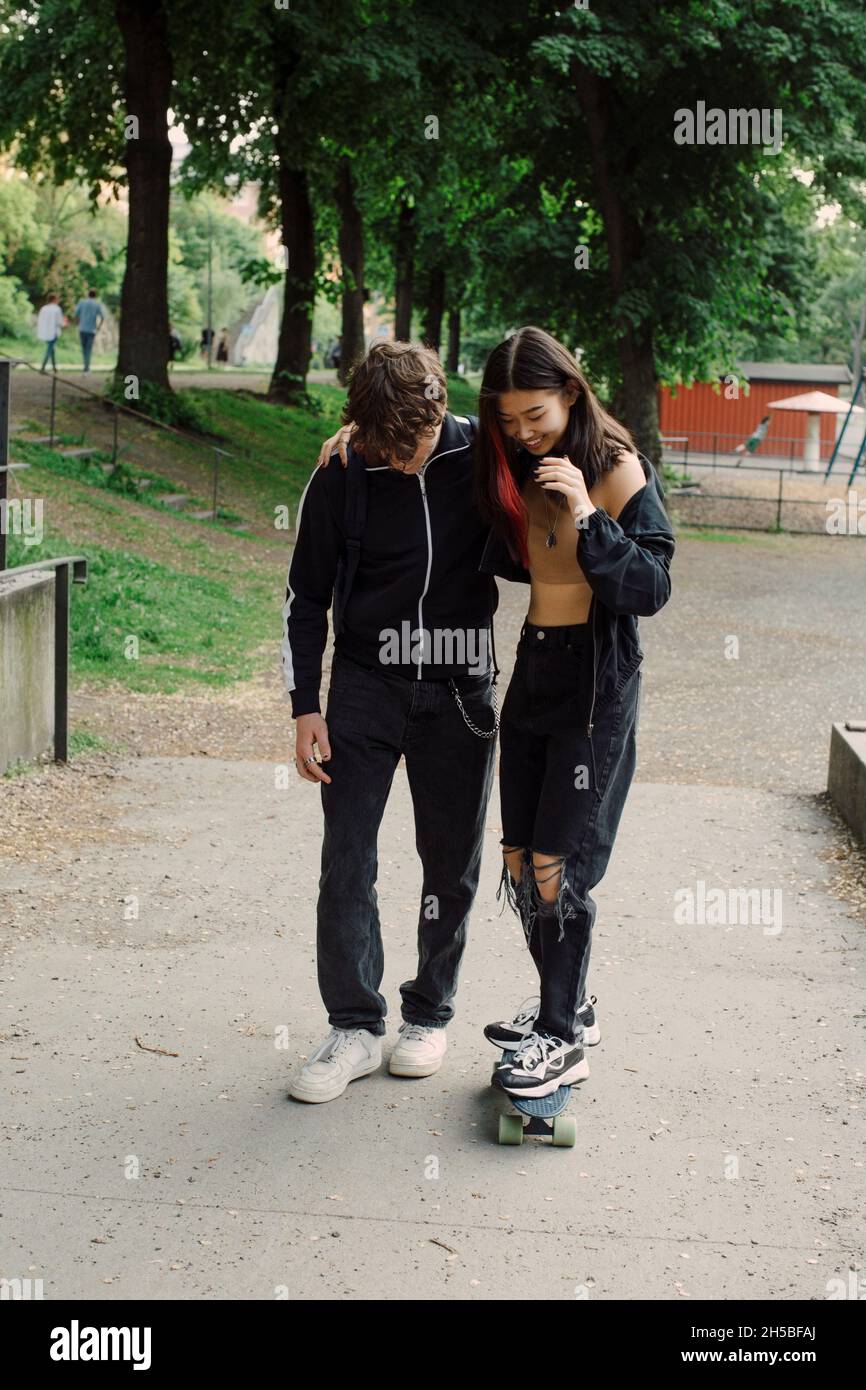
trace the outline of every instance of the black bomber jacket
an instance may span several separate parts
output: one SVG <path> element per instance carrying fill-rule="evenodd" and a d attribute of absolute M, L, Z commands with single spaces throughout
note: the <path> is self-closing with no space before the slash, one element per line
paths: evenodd
<path fill-rule="evenodd" d="M 495 581 L 478 568 L 488 528 L 474 506 L 472 444 L 476 418 L 446 414 L 437 447 L 418 474 L 405 475 L 383 464 L 368 464 L 350 448 L 348 470 L 334 454 L 326 468 L 315 468 L 302 498 L 283 611 L 282 669 L 294 716 L 319 712 L 322 663 L 328 632 L 328 613 L 331 606 L 336 651 L 373 668 L 379 665 L 385 632 L 400 636 L 406 661 L 389 663 L 389 671 L 415 680 L 456 678 L 490 666 L 492 617 L 498 597 Z M 473 636 L 472 654 L 432 642 L 429 650 L 414 640 L 425 631 L 432 637 Z M 352 541 L 347 531 L 347 504 L 353 498 L 363 517 L 353 566 L 350 562 Z"/>
<path fill-rule="evenodd" d="M 670 564 L 675 548 L 674 531 L 664 506 L 664 493 L 655 468 L 645 456 L 638 454 L 647 482 L 627 502 L 616 521 L 598 507 L 577 532 L 577 558 L 593 596 L 590 614 L 593 649 L 593 680 L 590 704 L 585 713 L 587 732 L 591 735 L 596 702 L 615 698 L 643 659 L 636 619 L 659 612 L 671 593 Z M 490 531 L 479 566 L 484 573 L 519 582 L 530 583 L 530 572 L 512 556 L 505 542 L 496 532 Z M 515 473 L 519 488 L 538 461 L 525 450 L 518 451 Z"/>

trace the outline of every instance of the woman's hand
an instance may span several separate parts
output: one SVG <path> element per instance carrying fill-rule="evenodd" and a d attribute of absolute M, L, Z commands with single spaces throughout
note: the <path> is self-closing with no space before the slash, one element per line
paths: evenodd
<path fill-rule="evenodd" d="M 327 466 L 333 453 L 338 452 L 341 459 L 342 465 L 345 469 L 348 464 L 347 449 L 355 430 L 354 422 L 340 428 L 336 434 L 322 444 L 316 465 L 321 468 Z"/>
<path fill-rule="evenodd" d="M 564 494 L 570 507 L 576 528 L 580 529 L 596 508 L 589 496 L 584 477 L 581 471 L 573 465 L 568 458 L 550 458 L 542 459 L 535 471 L 535 475 L 540 485 L 546 490 L 556 491 Z"/>

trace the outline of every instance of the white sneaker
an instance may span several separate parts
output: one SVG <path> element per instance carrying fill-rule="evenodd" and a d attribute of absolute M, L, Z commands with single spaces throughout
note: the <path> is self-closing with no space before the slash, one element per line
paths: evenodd
<path fill-rule="evenodd" d="M 404 1022 L 399 1029 L 400 1038 L 391 1055 L 389 1066 L 391 1074 L 409 1077 L 422 1077 L 434 1074 L 440 1069 L 447 1046 L 447 1040 L 444 1028 L 427 1027 Z"/>
<path fill-rule="evenodd" d="M 352 1081 L 373 1072 L 381 1065 L 381 1038 L 364 1029 L 342 1030 L 334 1028 L 325 1041 L 309 1059 L 292 1083 L 289 1094 L 296 1099 L 310 1103 L 327 1102 L 340 1096 Z"/>

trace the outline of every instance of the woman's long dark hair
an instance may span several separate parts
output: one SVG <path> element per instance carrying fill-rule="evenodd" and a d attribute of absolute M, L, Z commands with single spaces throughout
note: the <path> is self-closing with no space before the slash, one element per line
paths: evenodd
<path fill-rule="evenodd" d="M 505 540 L 512 555 L 527 567 L 527 511 L 520 494 L 514 467 L 518 445 L 504 434 L 498 420 L 499 396 L 507 391 L 566 390 L 570 387 L 577 393 L 558 452 L 582 470 L 589 491 L 603 474 L 611 470 L 622 452 L 636 450 L 630 432 L 604 409 L 594 394 L 573 355 L 552 336 L 540 328 L 529 326 L 520 329 L 491 352 L 483 374 L 479 407 L 480 427 L 476 458 L 476 504 L 484 517 Z"/>

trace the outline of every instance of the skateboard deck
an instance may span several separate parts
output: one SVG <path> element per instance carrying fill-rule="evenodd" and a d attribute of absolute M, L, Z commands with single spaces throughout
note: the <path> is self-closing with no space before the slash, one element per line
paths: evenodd
<path fill-rule="evenodd" d="M 552 1139 L 554 1146 L 573 1147 L 576 1141 L 577 1128 L 575 1117 L 563 1115 L 571 1097 L 572 1087 L 566 1084 L 550 1094 L 540 1097 L 522 1097 L 503 1090 L 498 1081 L 495 1069 L 491 1083 L 507 1100 L 513 1110 L 499 1115 L 498 1140 L 500 1144 L 519 1145 L 526 1136 Z M 501 1061 L 506 1064 L 512 1060 L 515 1054 L 514 1050 L 503 1050 Z"/>

